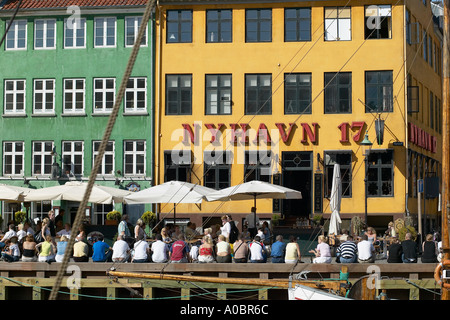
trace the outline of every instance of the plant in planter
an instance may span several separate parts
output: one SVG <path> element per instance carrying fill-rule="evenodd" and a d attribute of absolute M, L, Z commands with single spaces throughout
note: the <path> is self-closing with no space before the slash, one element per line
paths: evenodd
<path fill-rule="evenodd" d="M 141 218 L 146 225 L 149 226 L 153 224 L 153 223 L 156 219 L 156 214 L 150 211 L 147 211 L 142 214 Z"/>
<path fill-rule="evenodd" d="M 271 222 L 273 226 L 278 226 L 279 224 L 280 215 L 278 214 L 273 214 L 271 220 L 272 220 Z"/>
<path fill-rule="evenodd" d="M 117 210 L 113 210 L 113 211 L 108 212 L 106 216 L 106 224 L 109 225 L 115 225 L 121 220 L 122 214 L 118 211 Z"/>
<path fill-rule="evenodd" d="M 26 212 L 22 211 L 18 211 L 16 212 L 15 213 L 15 219 L 16 223 L 21 224 L 19 223 L 24 223 L 26 220 L 27 216 Z"/>
<path fill-rule="evenodd" d="M 312 219 L 312 220 L 315 226 L 316 224 L 316 226 L 320 225 L 322 219 L 322 215 L 320 214 L 315 214 Z"/>
<path fill-rule="evenodd" d="M 411 240 L 415 241 L 417 237 L 417 232 L 413 226 L 405 226 L 399 230 L 399 234 L 398 237 L 400 241 L 404 241 L 406 233 L 410 233 L 411 235 Z"/>

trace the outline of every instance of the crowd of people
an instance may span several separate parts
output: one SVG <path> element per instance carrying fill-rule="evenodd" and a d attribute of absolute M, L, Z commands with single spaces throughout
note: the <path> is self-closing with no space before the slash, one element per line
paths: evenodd
<path fill-rule="evenodd" d="M 22 261 L 27 262 L 37 261 L 42 262 L 62 262 L 71 236 L 75 237 L 75 242 L 69 257 L 75 262 L 89 262 L 146 263 L 150 262 L 161 263 L 188 263 L 192 262 L 205 263 L 284 263 L 289 264 L 302 263 L 301 251 L 296 236 L 290 236 L 288 241 L 284 240 L 282 235 L 278 235 L 273 239 L 272 231 L 267 222 L 255 225 L 244 224 L 241 233 L 230 215 L 225 215 L 221 218 L 222 224 L 203 229 L 197 229 L 195 223 L 189 223 L 183 232 L 178 225 L 169 224 L 157 231 L 151 239 L 146 235 L 144 222 L 140 219 L 131 228 L 127 215 L 123 215 L 117 229 L 117 234 L 112 246 L 106 243 L 102 234 L 88 240 L 83 226 L 74 233 L 69 223 L 64 225 L 56 219 L 52 209 L 47 216 L 33 228 L 29 222 L 16 226 L 11 223 L 0 241 L 1 259 L 8 262 Z M 369 227 L 361 236 L 354 237 L 344 230 L 333 242 L 324 235 L 319 235 L 317 247 L 310 251 L 312 263 L 331 263 L 334 256 L 339 263 L 374 263 L 376 259 L 376 247 L 379 243 L 374 229 Z M 417 263 L 420 251 L 422 263 L 436 263 L 439 258 L 439 246 L 431 234 L 427 236 L 420 250 L 411 238 L 411 233 L 407 233 L 404 241 L 400 242 L 396 236 L 391 237 L 392 241 L 388 246 L 387 263 Z"/>

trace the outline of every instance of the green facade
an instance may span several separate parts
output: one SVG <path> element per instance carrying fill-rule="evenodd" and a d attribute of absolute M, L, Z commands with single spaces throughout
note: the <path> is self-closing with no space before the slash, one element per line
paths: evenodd
<path fill-rule="evenodd" d="M 25 11 L 16 17 L 16 21 L 27 19 L 27 50 L 7 50 L 5 41 L 0 49 L 0 104 L 1 108 L 0 127 L 2 147 L 0 151 L 0 183 L 35 188 L 39 188 L 62 184 L 70 180 L 88 181 L 93 165 L 93 142 L 102 139 L 109 117 L 108 113 L 94 113 L 94 78 L 115 78 L 115 87 L 116 97 L 132 48 L 125 45 L 125 18 L 142 16 L 144 7 L 124 10 L 117 8 L 111 9 L 81 9 L 80 19 L 85 19 L 85 48 L 69 49 L 64 47 L 65 34 L 64 29 L 64 21 L 71 16 L 61 11 L 43 10 Z M 123 102 L 110 139 L 114 144 L 114 172 L 97 176 L 96 183 L 119 188 L 125 188 L 131 183 L 135 183 L 144 189 L 152 185 L 153 141 L 153 67 L 152 22 L 148 21 L 147 44 L 141 47 L 132 72 L 131 76 L 146 79 L 146 107 L 144 111 L 134 112 L 126 112 Z M 52 141 L 57 154 L 56 158 L 60 167 L 65 166 L 62 162 L 62 146 L 64 141 L 83 141 L 83 153 L 83 175 L 74 175 L 68 178 L 63 175 L 57 179 L 52 179 L 50 174 L 34 174 L 33 169 L 33 144 L 37 141 Z M 64 79 L 84 79 L 84 112 L 75 114 L 64 112 Z M 34 110 L 35 88 L 34 79 L 54 79 L 54 114 L 37 114 Z M 124 141 L 145 141 L 145 174 L 125 174 Z M 25 112 L 9 114 L 5 111 L 6 105 L 6 80 L 26 80 Z M 109 48 L 94 47 L 94 19 L 99 17 L 115 17 L 115 47 Z M 39 19 L 56 19 L 56 48 L 39 50 L 35 49 L 35 21 Z M 23 174 L 10 175 L 5 168 L 5 142 L 23 141 Z M 30 211 L 31 218 L 45 215 L 50 204 L 32 204 Z M 0 34 L 4 35 L 11 12 L 5 14 L 0 8 Z M 67 212 L 76 210 L 77 204 L 70 204 L 63 201 L 53 201 L 52 206 L 64 208 Z M 3 204 L 2 209 L 5 220 L 9 219 L 16 207 Z M 151 210 L 149 205 L 134 207 L 134 216 L 138 211 Z M 108 205 L 104 208 L 91 204 L 91 211 L 109 210 Z M 105 219 L 98 216 L 90 221 L 95 226 Z M 71 222 L 70 214 L 66 214 L 63 221 Z M 123 211 L 121 203 L 116 205 L 116 209 Z"/>

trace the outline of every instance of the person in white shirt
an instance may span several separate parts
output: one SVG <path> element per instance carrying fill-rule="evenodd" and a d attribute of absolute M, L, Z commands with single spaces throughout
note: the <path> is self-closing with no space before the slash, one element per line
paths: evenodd
<path fill-rule="evenodd" d="M 57 232 L 57 236 L 61 237 L 63 236 L 67 236 L 65 237 L 70 238 L 71 234 L 71 227 L 69 223 L 66 223 L 64 226 L 64 228 Z"/>
<path fill-rule="evenodd" d="M 265 263 L 265 253 L 266 249 L 259 236 L 255 236 L 254 240 L 249 244 L 250 254 L 250 262 L 253 263 Z"/>
<path fill-rule="evenodd" d="M 21 243 L 21 240 L 28 234 L 22 229 L 24 229 L 24 225 L 23 224 L 19 224 L 18 226 L 18 230 L 16 234 L 16 235 L 18 238 L 18 242 Z"/>
<path fill-rule="evenodd" d="M 374 263 L 375 261 L 375 249 L 372 241 L 368 241 L 368 237 L 365 233 L 362 237 L 362 241 L 361 241 L 357 244 L 358 254 L 358 262 L 363 263 Z"/>
<path fill-rule="evenodd" d="M 229 238 L 231 230 L 231 226 L 228 220 L 229 220 L 227 215 L 225 215 L 221 217 L 222 221 L 222 227 L 220 228 L 221 232 L 221 236 L 222 234 L 225 238 L 227 242 L 229 242 Z"/>
<path fill-rule="evenodd" d="M 168 244 L 162 241 L 162 235 L 157 233 L 156 238 L 156 242 L 153 243 L 151 247 L 152 255 L 152 261 L 156 263 L 164 263 L 168 261 L 168 258 L 169 248 Z"/>
<path fill-rule="evenodd" d="M 10 223 L 8 232 L 6 232 L 2 239 L 0 241 L 0 249 L 3 249 L 6 245 L 6 241 L 10 239 L 14 236 L 16 236 L 15 228 L 14 224 L 11 224 Z"/>
<path fill-rule="evenodd" d="M 10 262 L 14 262 L 19 261 L 20 257 L 20 250 L 18 244 L 18 237 L 13 235 L 10 239 L 9 246 L 9 250 L 5 252 L 2 252 L 2 258 L 6 261 Z"/>
<path fill-rule="evenodd" d="M 252 207 L 251 209 L 251 213 L 247 215 L 244 221 L 244 224 L 247 224 L 248 231 L 250 232 L 250 237 L 253 239 L 257 232 L 257 227 L 259 224 L 259 218 L 256 214 L 256 207 Z"/>
<path fill-rule="evenodd" d="M 29 222 L 25 222 L 24 227 L 24 231 L 26 231 L 27 235 L 31 235 L 33 236 L 35 235 L 35 231 L 32 228 Z"/>
<path fill-rule="evenodd" d="M 139 234 L 137 240 L 134 245 L 134 255 L 132 261 L 134 263 L 142 263 L 149 262 L 149 256 L 150 250 L 149 246 L 147 242 L 144 238 L 144 234 Z"/>
<path fill-rule="evenodd" d="M 122 235 L 118 235 L 117 240 L 114 244 L 113 247 L 113 253 L 112 258 L 113 262 L 126 262 L 128 259 L 128 254 L 130 250 L 130 249 L 127 242 L 123 240 L 123 236 Z"/>

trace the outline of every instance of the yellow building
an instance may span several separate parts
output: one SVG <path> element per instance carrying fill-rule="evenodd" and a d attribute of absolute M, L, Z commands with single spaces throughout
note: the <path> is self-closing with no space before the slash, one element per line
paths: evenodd
<path fill-rule="evenodd" d="M 430 1 L 352 1 L 216 1 L 200 0 L 193 2 L 174 0 L 161 0 L 157 6 L 155 36 L 155 120 L 156 139 L 155 184 L 173 180 L 188 181 L 217 189 L 233 186 L 254 179 L 267 181 L 302 191 L 302 200 L 257 200 L 257 211 L 260 218 L 270 220 L 273 214 L 280 214 L 283 224 L 288 226 L 319 213 L 326 219 L 330 216 L 329 200 L 334 162 L 340 164 L 343 186 L 341 217 L 347 224 L 353 216 L 368 217 L 368 224 L 383 232 L 389 221 L 409 214 L 418 217 L 417 179 L 440 174 L 441 148 L 441 34 L 433 19 Z M 231 214 L 234 220 L 241 222 L 254 206 L 252 201 L 177 204 L 176 217 L 204 227 L 220 222 L 220 215 Z M 437 198 L 433 197 L 424 203 L 429 227 L 437 212 Z M 366 163 L 361 144 L 366 133 L 373 144 Z M 173 219 L 173 205 L 161 205 L 160 219 Z M 375 127 L 376 119 L 384 121 L 384 138 L 377 137 Z"/>

